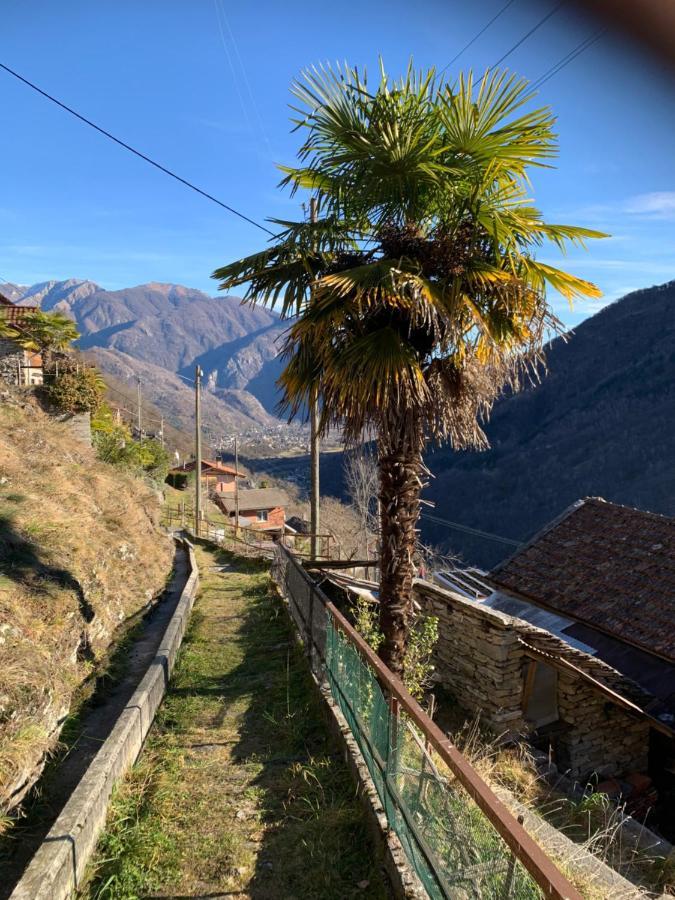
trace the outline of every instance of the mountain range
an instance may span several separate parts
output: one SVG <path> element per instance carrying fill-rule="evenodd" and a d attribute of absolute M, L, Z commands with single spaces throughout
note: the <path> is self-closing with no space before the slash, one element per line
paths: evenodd
<path fill-rule="evenodd" d="M 447 446 L 428 453 L 427 463 L 434 476 L 424 494 L 436 507 L 424 513 L 515 541 L 524 541 L 573 502 L 589 495 L 675 517 L 675 280 L 630 294 L 582 322 L 571 335 L 556 340 L 547 348 L 548 369 L 540 384 L 501 398 L 485 428 L 492 448 L 484 452 L 455 452 Z M 284 325 L 270 311 L 243 305 L 237 297 L 213 297 L 181 286 L 155 283 L 110 293 L 91 282 L 71 280 L 24 287 L 3 284 L 1 292 L 17 302 L 61 310 L 77 321 L 83 348 L 110 377 L 121 404 L 133 404 L 138 375 L 144 395 L 175 426 L 191 433 L 193 425 L 193 391 L 189 381 L 198 362 L 206 372 L 203 408 L 208 437 L 251 429 L 264 436 L 279 435 L 280 442 L 290 430 L 274 417 L 275 382 L 281 367 L 276 356 Z M 422 516 L 422 539 L 457 553 L 465 560 L 488 568 L 511 551 L 508 545 L 464 532 Z M 250 460 L 252 469 L 268 469 L 304 484 L 308 466 L 302 456 L 281 455 L 272 441 L 267 459 Z M 345 496 L 340 452 L 322 455 L 322 491 L 327 494 Z"/>
<path fill-rule="evenodd" d="M 276 315 L 264 309 L 242 304 L 240 299 L 232 296 L 212 297 L 200 291 L 173 284 L 152 283 L 110 292 L 91 281 L 72 279 L 25 286 L 4 284 L 1 291 L 16 303 L 39 305 L 44 311 L 57 310 L 74 319 L 81 334 L 79 345 L 104 372 L 136 389 L 137 377 L 141 378 L 143 393 L 176 427 L 191 431 L 194 401 L 191 383 L 197 363 L 204 371 L 203 419 L 211 434 L 263 429 L 279 424 L 275 416 L 278 341 L 284 327 Z"/>
<path fill-rule="evenodd" d="M 447 446 L 427 453 L 426 462 L 433 476 L 423 494 L 436 508 L 423 508 L 420 526 L 422 541 L 458 555 L 463 561 L 489 568 L 515 549 L 514 545 L 460 531 L 455 524 L 487 532 L 514 543 L 525 541 L 579 498 L 593 496 L 675 517 L 675 286 L 674 282 L 632 293 L 585 320 L 573 333 L 552 342 L 547 349 L 547 372 L 539 384 L 499 400 L 485 429 L 492 448 L 483 452 L 455 452 Z M 245 461 L 255 471 L 267 471 L 282 478 L 291 478 L 308 487 L 309 458 L 271 458 Z M 346 499 L 341 453 L 321 454 L 321 492 Z M 454 526 L 433 521 L 430 516 L 446 520 Z"/>
<path fill-rule="evenodd" d="M 455 452 L 446 447 L 429 454 L 426 462 L 435 475 L 424 495 L 436 503 L 431 515 L 523 542 L 579 498 L 593 496 L 675 517 L 675 280 L 665 284 L 629 294 L 581 323 L 568 338 L 553 341 L 547 351 L 547 373 L 540 384 L 499 400 L 485 429 L 492 448 L 485 452 Z M 488 539 L 475 537 L 422 518 L 422 533 L 427 541 L 450 547 L 465 559 L 488 568 L 515 549 Z"/>

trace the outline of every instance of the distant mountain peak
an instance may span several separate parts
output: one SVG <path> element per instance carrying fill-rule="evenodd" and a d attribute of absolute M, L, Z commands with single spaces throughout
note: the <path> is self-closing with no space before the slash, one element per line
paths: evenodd
<path fill-rule="evenodd" d="M 208 395 L 211 419 L 225 431 L 260 427 L 267 428 L 275 421 L 276 391 L 275 383 L 280 370 L 277 345 L 282 326 L 277 316 L 266 309 L 242 304 L 240 298 L 226 295 L 210 296 L 205 292 L 182 285 L 156 281 L 110 292 L 90 280 L 68 279 L 63 281 L 50 280 L 19 291 L 22 303 L 40 305 L 43 310 L 57 310 L 71 317 L 81 333 L 80 347 L 92 354 L 102 370 L 124 380 L 143 377 L 145 395 L 179 427 L 191 428 L 193 397 L 183 378 L 191 378 L 197 363 L 205 372 L 205 402 Z M 172 387 L 171 397 L 166 389 L 170 383 Z M 129 374 L 135 364 L 135 375 Z"/>

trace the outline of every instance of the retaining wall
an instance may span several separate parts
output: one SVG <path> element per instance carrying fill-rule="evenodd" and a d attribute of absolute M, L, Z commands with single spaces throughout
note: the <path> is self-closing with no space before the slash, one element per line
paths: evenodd
<path fill-rule="evenodd" d="M 110 797 L 113 789 L 137 759 L 166 689 L 187 625 L 198 587 L 198 570 L 191 545 L 186 542 L 189 558 L 189 576 L 157 652 L 146 673 L 111 732 L 76 788 L 44 841 L 34 856 L 9 900 L 63 900 L 70 897 L 78 886 L 104 826 Z"/>

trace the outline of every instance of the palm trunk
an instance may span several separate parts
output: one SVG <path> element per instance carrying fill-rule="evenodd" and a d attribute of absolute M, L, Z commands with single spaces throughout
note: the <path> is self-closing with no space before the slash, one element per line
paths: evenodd
<path fill-rule="evenodd" d="M 392 429 L 386 442 L 381 439 L 379 459 L 381 517 L 380 580 L 380 629 L 384 637 L 379 656 L 395 674 L 402 676 L 412 613 L 413 595 L 412 590 L 415 568 L 413 560 L 416 542 L 416 526 L 419 515 L 421 484 L 423 439 L 420 427 L 407 428 L 402 425 L 399 431 Z"/>

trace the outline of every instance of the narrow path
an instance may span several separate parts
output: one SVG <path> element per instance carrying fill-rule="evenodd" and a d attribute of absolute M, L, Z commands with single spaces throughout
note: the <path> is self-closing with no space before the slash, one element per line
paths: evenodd
<path fill-rule="evenodd" d="M 177 546 L 171 580 L 157 604 L 134 624 L 127 623 L 128 630 L 115 647 L 102 675 L 98 676 L 92 695 L 66 721 L 61 736 L 61 749 L 47 766 L 41 778 L 23 806 L 23 816 L 0 839 L 0 900 L 8 898 L 32 856 L 45 837 L 143 677 L 156 652 L 179 599 L 188 575 L 187 553 Z"/>
<path fill-rule="evenodd" d="M 239 558 L 205 546 L 196 548 L 202 585 L 171 685 L 139 762 L 117 793 L 82 898 L 222 898 L 342 900 L 353 897 L 384 898 L 389 896 L 366 831 L 365 818 L 347 767 L 329 739 L 303 656 L 296 648 L 284 612 L 271 587 L 267 563 Z"/>

